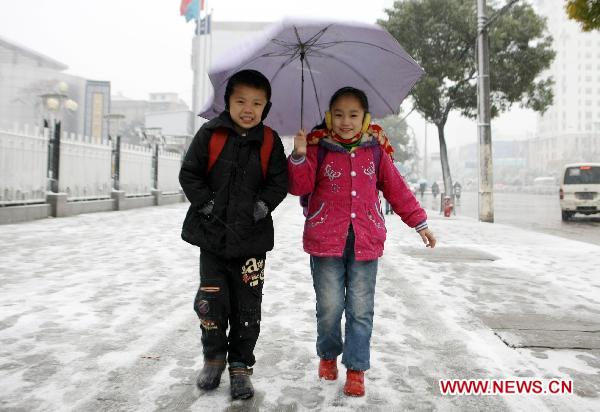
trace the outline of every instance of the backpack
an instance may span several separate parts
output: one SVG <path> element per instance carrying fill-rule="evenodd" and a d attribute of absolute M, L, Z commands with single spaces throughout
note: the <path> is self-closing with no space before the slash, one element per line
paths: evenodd
<path fill-rule="evenodd" d="M 208 174 L 216 162 L 228 138 L 228 129 L 224 128 L 217 128 L 212 134 L 210 138 L 208 150 L 209 155 L 208 160 L 207 174 Z M 260 151 L 260 159 L 263 178 L 264 180 L 266 177 L 269 160 L 273 148 L 274 140 L 273 132 L 271 128 L 264 126 L 264 136 Z"/>
<path fill-rule="evenodd" d="M 319 144 L 317 151 L 317 161 L 316 172 L 318 176 L 320 168 L 325 156 L 327 151 L 324 146 Z M 312 192 L 304 195 L 301 195 L 299 200 L 302 207 L 304 216 L 307 217 L 308 215 L 308 208 L 310 199 Z M 380 169 L 379 168 L 381 157 L 381 151 L 377 149 L 379 149 L 379 145 L 368 146 L 372 151 L 376 170 Z"/>

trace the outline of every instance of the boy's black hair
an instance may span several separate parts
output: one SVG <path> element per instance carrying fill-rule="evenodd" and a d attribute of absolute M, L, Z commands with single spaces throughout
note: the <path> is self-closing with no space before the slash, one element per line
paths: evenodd
<path fill-rule="evenodd" d="M 235 86 L 240 85 L 246 85 L 265 91 L 267 99 L 267 102 L 270 102 L 271 96 L 271 86 L 269 81 L 263 74 L 256 70 L 246 69 L 237 72 L 230 77 L 227 84 L 224 97 L 226 110 L 229 110 L 229 99 Z M 263 113 L 263 117 L 267 115 Z"/>
<path fill-rule="evenodd" d="M 343 96 L 347 96 L 348 95 L 356 97 L 360 101 L 361 106 L 365 113 L 369 112 L 369 108 L 368 99 L 366 95 L 362 90 L 352 87 L 348 86 L 339 89 L 334 93 L 330 99 L 328 111 L 332 109 L 331 108 L 336 101 Z M 324 118 L 322 122 L 313 127 L 312 131 L 326 128 L 326 123 Z"/>

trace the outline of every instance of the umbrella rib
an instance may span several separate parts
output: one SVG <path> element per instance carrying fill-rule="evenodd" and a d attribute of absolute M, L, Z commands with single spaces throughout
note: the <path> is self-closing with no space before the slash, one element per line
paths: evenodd
<path fill-rule="evenodd" d="M 270 81 L 273 82 L 274 82 L 277 77 L 282 70 L 287 66 L 293 62 L 296 58 L 297 57 L 297 53 L 294 53 L 291 57 L 280 65 L 280 66 L 271 78 Z"/>
<path fill-rule="evenodd" d="M 345 43 L 359 44 L 364 45 L 371 46 L 394 55 L 410 63 L 414 63 L 414 60 L 406 58 L 406 57 L 393 51 L 379 45 L 367 42 L 362 41 L 348 40 L 341 40 L 334 42 L 321 43 L 318 45 L 324 48 L 328 48 L 337 45 Z"/>
<path fill-rule="evenodd" d="M 322 117 L 322 113 L 320 105 L 320 103 L 315 81 L 311 67 L 307 57 L 305 57 L 306 62 L 309 72 L 313 86 L 314 91 L 318 109 L 319 117 Z"/>
<path fill-rule="evenodd" d="M 393 113 L 397 112 L 396 111 L 374 86 L 364 75 L 357 70 L 350 64 L 340 59 L 335 56 L 323 53 L 323 55 L 334 60 L 339 62 L 347 67 L 351 70 L 367 84 L 377 95 L 385 104 L 391 111 Z"/>
<path fill-rule="evenodd" d="M 316 33 L 309 39 L 304 43 L 308 45 L 311 47 L 320 39 L 331 26 L 331 24 L 327 25 L 327 26 L 320 30 Z"/>

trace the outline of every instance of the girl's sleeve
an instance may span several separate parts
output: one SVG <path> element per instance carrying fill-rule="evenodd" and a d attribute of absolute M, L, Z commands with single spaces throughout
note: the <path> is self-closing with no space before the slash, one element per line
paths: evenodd
<path fill-rule="evenodd" d="M 378 188 L 383 191 L 383 195 L 391 205 L 394 212 L 398 214 L 405 223 L 410 227 L 414 228 L 418 231 L 427 228 L 427 215 L 397 169 L 394 165 L 389 155 L 382 150 L 378 176 Z"/>
<path fill-rule="evenodd" d="M 317 145 L 312 145 L 307 148 L 307 155 L 296 159 L 293 155 L 288 156 L 288 173 L 289 185 L 288 189 L 290 194 L 300 196 L 310 193 L 314 190 L 316 178 Z"/>

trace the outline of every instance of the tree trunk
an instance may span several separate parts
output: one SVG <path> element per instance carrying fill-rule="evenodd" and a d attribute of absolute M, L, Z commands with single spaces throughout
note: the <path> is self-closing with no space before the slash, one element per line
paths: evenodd
<path fill-rule="evenodd" d="M 440 154 L 441 166 L 443 175 L 444 185 L 444 193 L 449 196 L 452 196 L 453 192 L 452 180 L 449 165 L 446 146 L 445 140 L 444 129 L 445 124 L 436 124 L 438 131 Z"/>

